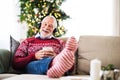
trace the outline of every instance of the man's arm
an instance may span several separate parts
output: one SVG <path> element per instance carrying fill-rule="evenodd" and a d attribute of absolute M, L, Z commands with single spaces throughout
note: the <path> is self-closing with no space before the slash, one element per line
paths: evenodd
<path fill-rule="evenodd" d="M 28 54 L 27 50 L 28 52 L 28 41 L 26 40 L 22 42 L 18 48 L 13 58 L 13 68 L 17 70 L 21 70 L 24 69 L 27 64 L 31 61 L 35 60 L 35 54 L 34 53 Z"/>

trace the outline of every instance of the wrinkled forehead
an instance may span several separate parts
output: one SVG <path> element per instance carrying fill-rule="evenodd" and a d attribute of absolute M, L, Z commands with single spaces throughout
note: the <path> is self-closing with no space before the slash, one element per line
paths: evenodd
<path fill-rule="evenodd" d="M 50 17 L 46 17 L 42 22 L 43 23 L 47 23 L 55 25 L 54 24 L 54 19 Z"/>

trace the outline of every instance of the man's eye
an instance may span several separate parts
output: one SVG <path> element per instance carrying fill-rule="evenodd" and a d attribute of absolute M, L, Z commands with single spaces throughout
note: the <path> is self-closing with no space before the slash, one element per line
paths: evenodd
<path fill-rule="evenodd" d="M 46 23 L 43 25 L 48 25 Z"/>
<path fill-rule="evenodd" d="M 51 25 L 48 26 L 51 28 L 53 28 L 53 26 Z"/>

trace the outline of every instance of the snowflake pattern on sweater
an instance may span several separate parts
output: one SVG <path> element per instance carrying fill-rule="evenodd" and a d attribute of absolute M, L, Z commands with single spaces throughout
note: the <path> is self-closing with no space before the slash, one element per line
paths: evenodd
<path fill-rule="evenodd" d="M 21 43 L 16 52 L 14 58 L 13 63 L 13 67 L 16 69 L 21 69 L 25 68 L 26 65 L 30 62 L 34 60 L 35 60 L 35 53 L 40 50 L 44 47 L 52 47 L 54 52 L 57 54 L 59 54 L 62 50 L 65 44 L 62 40 L 53 38 L 49 39 L 43 39 L 32 37 L 33 38 L 28 38 Z"/>

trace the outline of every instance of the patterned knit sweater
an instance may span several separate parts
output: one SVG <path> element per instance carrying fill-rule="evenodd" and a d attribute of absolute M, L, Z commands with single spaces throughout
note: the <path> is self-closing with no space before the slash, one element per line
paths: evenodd
<path fill-rule="evenodd" d="M 33 38 L 28 38 L 21 43 L 16 52 L 13 60 L 13 68 L 17 70 L 21 70 L 24 69 L 27 64 L 32 61 L 36 60 L 35 57 L 35 53 L 40 50 L 44 47 L 52 47 L 55 53 L 58 54 L 60 53 L 64 46 L 64 42 L 62 40 L 53 38 L 49 39 L 43 39 L 32 37 Z"/>

